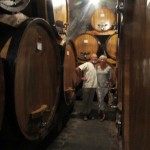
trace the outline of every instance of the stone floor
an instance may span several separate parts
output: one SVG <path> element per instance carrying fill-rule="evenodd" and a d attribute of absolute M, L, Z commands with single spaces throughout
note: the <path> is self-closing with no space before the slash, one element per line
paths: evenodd
<path fill-rule="evenodd" d="M 48 138 L 43 142 L 41 146 L 39 146 L 35 143 L 36 144 L 31 145 L 31 143 L 25 143 L 24 141 L 20 142 L 18 141 L 14 142 L 10 141 L 1 141 L 0 139 L 0 150 L 122 150 L 121 138 L 118 134 L 115 122 L 115 110 L 109 108 L 107 109 L 106 118 L 103 122 L 100 122 L 97 118 L 96 114 L 97 103 L 95 102 L 93 106 L 94 113 L 96 119 L 94 120 L 83 121 L 83 120 L 81 116 L 82 105 L 83 107 L 82 101 L 76 101 L 75 104 L 74 110 L 72 113 L 70 118 L 58 136 L 53 140 L 49 138 Z"/>
<path fill-rule="evenodd" d="M 82 102 L 80 101 L 76 101 L 75 107 L 71 117 L 67 123 L 65 127 L 60 134 L 47 149 L 48 150 L 122 150 L 121 137 L 117 135 L 117 131 L 116 127 L 115 122 L 112 118 L 108 118 L 112 115 L 107 115 L 107 119 L 102 122 L 101 122 L 97 119 L 93 120 L 83 121 L 81 117 L 80 116 L 82 106 Z M 95 105 L 95 109 L 97 105 L 97 103 L 96 102 Z"/>

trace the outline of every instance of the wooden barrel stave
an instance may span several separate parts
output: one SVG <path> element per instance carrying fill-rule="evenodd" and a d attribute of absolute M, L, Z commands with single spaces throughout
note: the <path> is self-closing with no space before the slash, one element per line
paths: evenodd
<path fill-rule="evenodd" d="M 149 117 L 150 111 L 150 99 L 149 101 L 150 93 L 149 91 L 150 87 L 150 68 L 149 70 L 150 64 L 150 52 L 149 54 L 150 46 L 149 42 L 150 40 L 150 32 L 149 28 L 150 24 L 150 3 L 141 0 L 139 1 L 137 0 L 133 1 L 127 0 L 122 4 L 124 4 L 123 17 L 123 23 L 121 24 L 121 28 L 119 38 L 119 75 L 119 81 L 121 89 L 119 89 L 119 93 L 121 93 L 120 97 L 123 103 L 123 143 L 124 149 L 130 150 L 134 150 L 136 149 L 141 150 L 141 149 L 145 150 L 150 148 L 150 141 L 149 143 L 150 135 L 150 115 Z M 119 0 L 120 3 L 123 0 Z M 140 16 L 138 15 L 140 10 Z"/>
<path fill-rule="evenodd" d="M 64 80 L 63 78 L 64 84 L 63 82 L 64 86 L 64 91 L 65 101 L 67 105 L 70 105 L 73 101 L 75 97 L 76 80 L 77 79 L 75 71 L 75 69 L 77 66 L 77 58 L 76 54 L 75 47 L 72 41 L 68 41 L 68 44 L 67 42 L 65 51 L 64 60 L 64 65 L 63 76 Z"/>

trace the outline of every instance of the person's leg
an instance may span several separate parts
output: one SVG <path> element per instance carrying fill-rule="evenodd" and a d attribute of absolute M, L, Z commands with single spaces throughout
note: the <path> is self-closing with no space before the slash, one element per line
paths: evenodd
<path fill-rule="evenodd" d="M 100 108 L 103 112 L 105 110 L 106 106 L 106 101 L 105 103 L 104 99 L 108 92 L 108 88 L 101 88 L 101 93 L 100 91 L 101 95 L 101 104 Z"/>
<path fill-rule="evenodd" d="M 81 89 L 83 90 L 83 110 L 84 120 L 87 120 L 88 118 L 87 119 L 88 115 L 88 104 L 89 94 L 89 90 L 90 89 L 86 88 Z"/>
<path fill-rule="evenodd" d="M 91 112 L 92 112 L 93 105 L 93 101 L 96 89 L 94 88 L 90 88 L 89 94 L 89 98 L 88 102 L 89 100 L 88 107 L 88 114 L 91 119 L 94 119 L 94 117 Z"/>
<path fill-rule="evenodd" d="M 102 97 L 103 98 L 102 92 L 102 88 L 98 87 L 96 90 L 98 103 L 98 111 L 100 111 L 102 107 L 101 104 L 102 106 L 102 99 L 103 101 Z"/>
<path fill-rule="evenodd" d="M 98 104 L 98 112 L 100 117 L 100 121 L 103 121 L 105 118 L 105 111 L 104 113 L 106 106 L 106 105 L 104 101 L 104 99 L 108 91 L 108 88 L 104 88 L 98 87 L 96 91 L 97 92 Z"/>

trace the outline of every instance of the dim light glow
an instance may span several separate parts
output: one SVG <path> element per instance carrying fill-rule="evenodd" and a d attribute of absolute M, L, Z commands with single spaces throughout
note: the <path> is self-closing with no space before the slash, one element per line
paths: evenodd
<path fill-rule="evenodd" d="M 150 0 L 147 0 L 147 7 L 149 5 L 150 1 Z"/>
<path fill-rule="evenodd" d="M 99 0 L 89 0 L 89 3 L 92 4 L 96 5 L 101 1 Z"/>
<path fill-rule="evenodd" d="M 56 8 L 62 6 L 62 5 L 66 5 L 66 0 L 52 0 L 53 6 L 54 7 Z"/>

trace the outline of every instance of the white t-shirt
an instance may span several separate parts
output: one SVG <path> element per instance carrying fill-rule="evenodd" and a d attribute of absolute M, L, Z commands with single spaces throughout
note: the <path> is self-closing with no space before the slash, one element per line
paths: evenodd
<path fill-rule="evenodd" d="M 84 75 L 84 77 L 88 78 L 87 79 L 86 81 L 83 81 L 83 88 L 96 88 L 97 86 L 97 77 L 96 70 L 94 66 L 91 62 L 87 62 L 83 64 L 78 67 L 83 71 Z"/>

